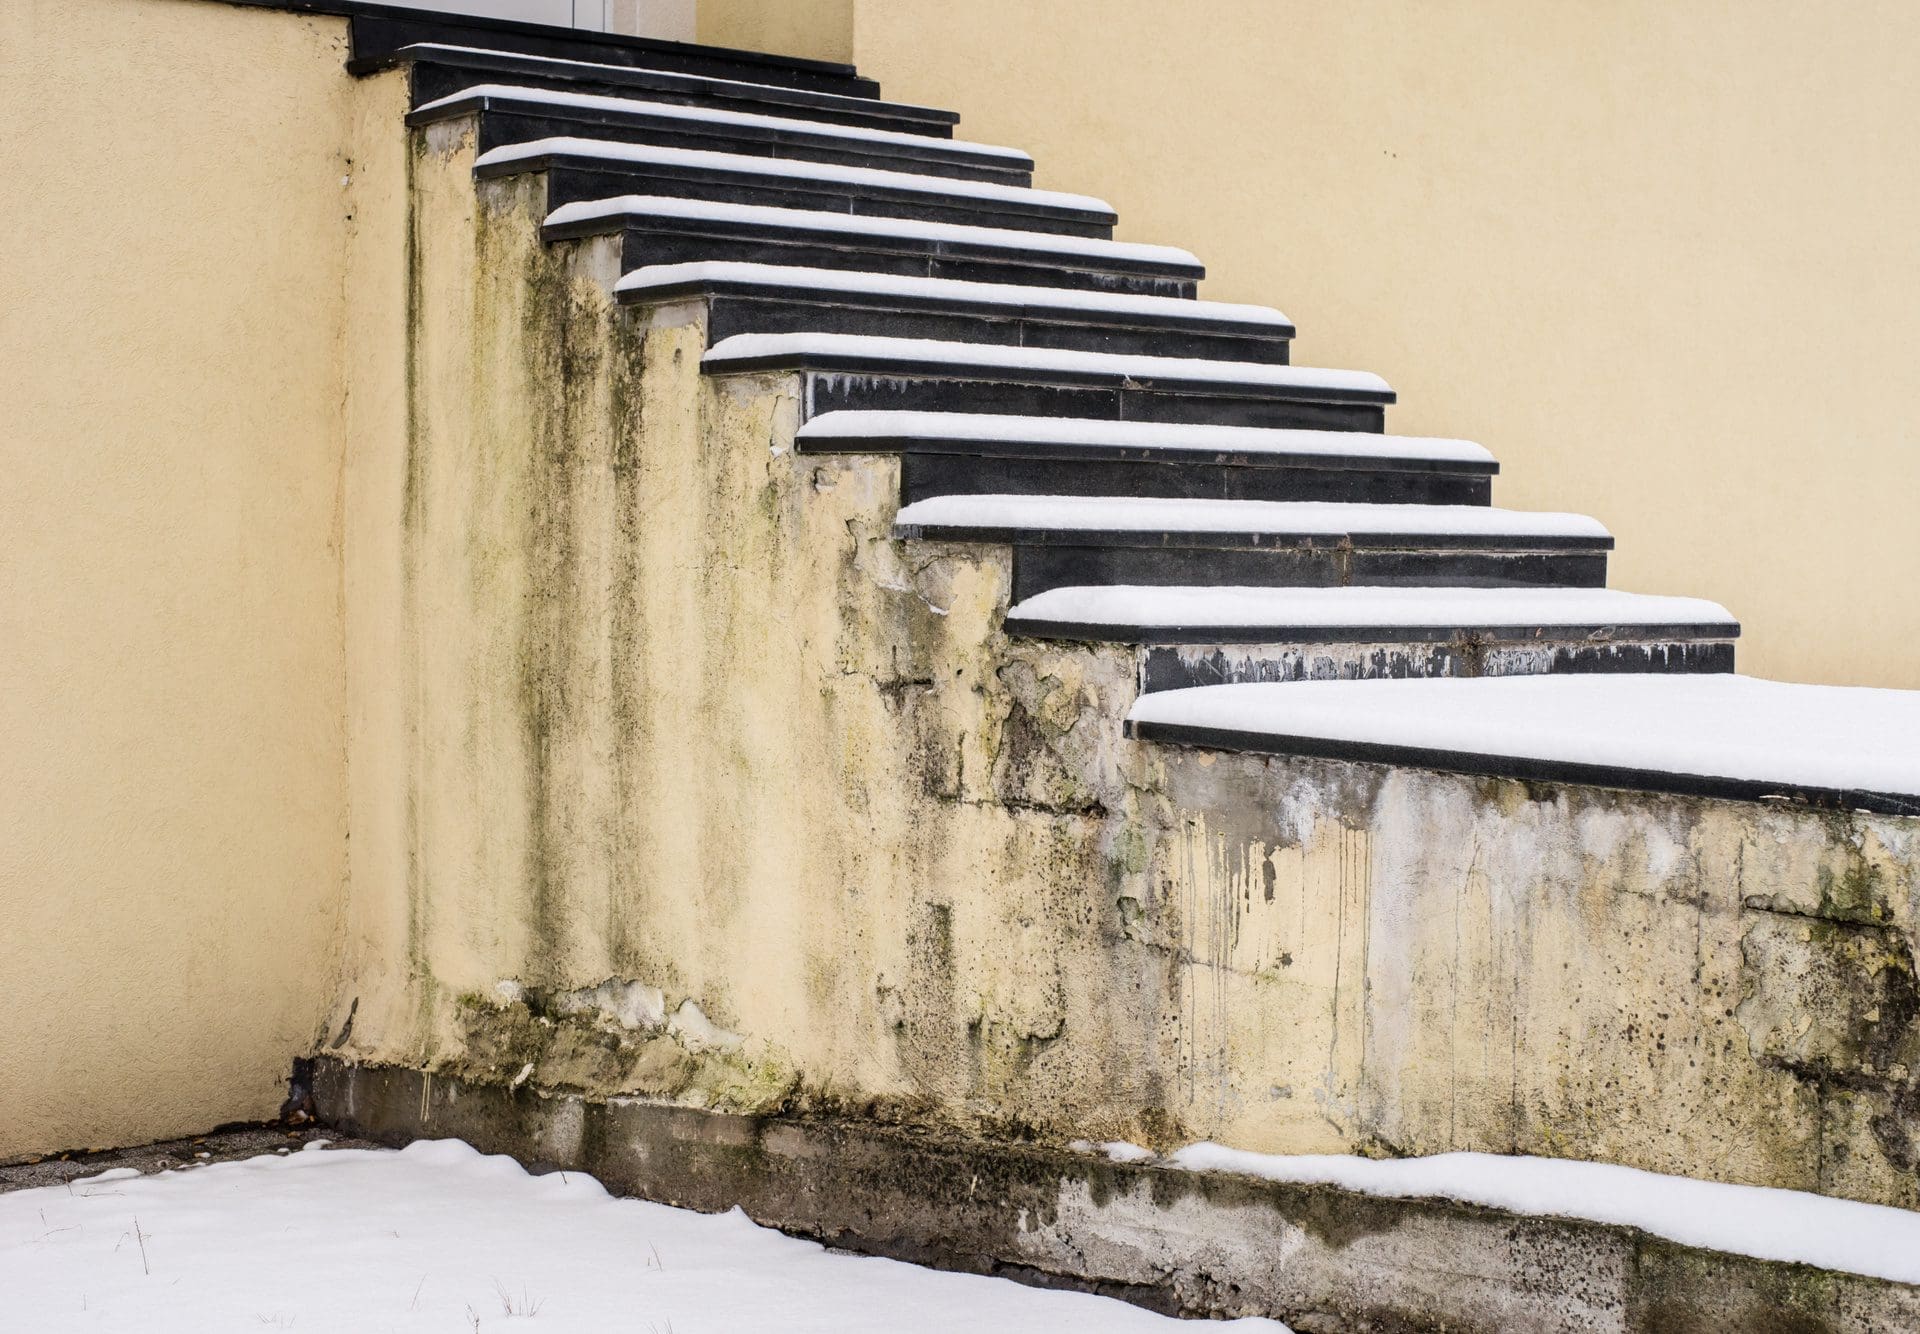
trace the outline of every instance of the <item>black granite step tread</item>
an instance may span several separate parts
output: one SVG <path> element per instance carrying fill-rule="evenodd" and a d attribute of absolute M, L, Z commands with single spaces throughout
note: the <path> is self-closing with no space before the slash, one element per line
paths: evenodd
<path fill-rule="evenodd" d="M 926 379 L 993 380 L 1156 393 L 1240 394 L 1325 403 L 1381 405 L 1393 402 L 1394 393 L 1384 380 L 1367 372 L 1253 363 L 823 333 L 737 335 L 713 346 L 702 361 L 710 374 L 799 369 L 829 375 Z"/>
<path fill-rule="evenodd" d="M 1006 629 L 1028 636 L 1142 644 L 1354 644 L 1470 641 L 1485 644 L 1652 641 L 1730 641 L 1739 637 L 1740 624 L 1719 605 L 1701 599 L 1644 595 L 1606 588 L 1336 588 L 1067 586 L 1049 590 L 1009 608 Z"/>
<path fill-rule="evenodd" d="M 1468 441 L 1323 430 L 1291 430 L 964 413 L 877 411 L 835 411 L 811 419 L 800 427 L 796 441 L 802 453 L 912 452 L 1067 461 L 1210 463 L 1253 468 L 1292 468 L 1455 473 L 1492 477 L 1500 466 L 1484 448 Z"/>
<path fill-rule="evenodd" d="M 990 182 L 801 160 L 590 139 L 562 137 L 501 146 L 478 157 L 474 172 L 482 178 L 537 172 L 549 173 L 549 206 L 634 194 L 911 219 L 1107 238 L 1117 217 L 1105 202 L 1088 196 Z"/>
<path fill-rule="evenodd" d="M 1614 540 L 1605 528 L 1587 516 L 1466 506 L 1381 505 L 1107 497 L 1008 495 L 948 495 L 916 502 L 898 511 L 894 532 L 900 539 L 999 543 L 1163 547 L 1281 548 L 1510 551 L 1608 551 Z"/>
<path fill-rule="evenodd" d="M 900 540 L 997 545 L 1011 547 L 1015 601 L 1062 586 L 1459 587 L 1604 587 L 1610 537 L 1600 525 L 1581 516 L 1519 513 L 1472 505 L 1368 504 L 1023 495 L 944 494 L 907 504 L 898 513 L 893 535 Z"/>
<path fill-rule="evenodd" d="M 696 298 L 708 303 L 708 338 L 714 343 L 742 333 L 827 332 L 1139 354 L 1172 353 L 1228 360 L 1285 363 L 1293 327 L 1283 314 L 1270 308 L 1096 291 L 737 262 L 649 265 L 624 276 L 614 287 L 619 300 L 634 305 Z"/>
<path fill-rule="evenodd" d="M 349 20 L 353 70 L 394 62 L 405 49 L 428 43 L 491 49 L 521 55 L 577 60 L 618 67 L 649 69 L 810 90 L 863 99 L 877 99 L 880 87 L 847 64 L 674 41 L 485 17 L 402 10 L 377 14 L 356 12 Z"/>
<path fill-rule="evenodd" d="M 624 196 L 562 205 L 547 217 L 543 234 L 550 240 L 626 232 L 632 265 L 696 261 L 793 262 L 804 266 L 970 278 L 1016 279 L 1055 285 L 1188 296 L 1205 270 L 1191 254 L 1174 248 L 1002 228 L 652 196 Z"/>
<path fill-rule="evenodd" d="M 1029 155 L 1013 148 L 739 110 L 484 82 L 416 107 L 406 119 L 416 127 L 468 115 L 482 115 L 481 150 L 509 143 L 568 134 L 872 167 L 1029 186 L 1034 165 Z"/>
<path fill-rule="evenodd" d="M 366 61 L 349 61 L 349 70 L 360 74 L 403 65 L 411 66 L 413 104 L 424 105 L 456 93 L 477 82 L 492 81 L 613 95 L 639 95 L 649 100 L 679 102 L 948 138 L 959 117 L 950 111 L 770 84 L 436 42 L 422 42 L 401 47 Z"/>

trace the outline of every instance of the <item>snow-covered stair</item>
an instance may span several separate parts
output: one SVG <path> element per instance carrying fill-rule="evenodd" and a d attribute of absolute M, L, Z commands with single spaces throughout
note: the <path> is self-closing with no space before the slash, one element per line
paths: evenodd
<path fill-rule="evenodd" d="M 685 262 L 736 261 L 1102 290 L 1190 298 L 1205 270 L 1193 254 L 1171 247 L 976 225 L 651 195 L 623 195 L 594 201 L 578 201 L 556 208 L 545 222 L 544 235 L 553 241 L 600 235 L 623 235 L 626 268 Z"/>
<path fill-rule="evenodd" d="M 1266 586 L 1429 585 L 1559 585 L 1596 588 L 1602 584 L 1612 539 L 1603 526 L 1584 516 L 1459 506 L 974 494 L 935 496 L 901 508 L 893 531 L 904 540 L 993 544 L 1012 548 L 1015 599 L 1067 585 L 1187 585 L 1205 583 Z"/>
<path fill-rule="evenodd" d="M 1721 607 L 1706 600 L 1644 595 L 1603 588 L 1486 588 L 1353 586 L 1328 588 L 1085 585 L 1053 587 L 1012 605 L 1005 620 L 1007 632 L 1030 637 L 1139 645 L 1143 692 L 1227 683 L 1390 677 L 1513 675 L 1544 672 L 1731 671 L 1739 624 Z"/>
<path fill-rule="evenodd" d="M 545 172 L 549 206 L 629 194 L 648 195 L 958 224 L 1110 239 L 1116 215 L 1105 201 L 1081 195 L 907 171 L 578 137 L 553 137 L 495 147 L 479 157 L 475 173 L 482 178 Z"/>
<path fill-rule="evenodd" d="M 840 410 L 813 416 L 796 433 L 801 452 L 899 454 L 903 504 L 936 495 L 982 493 L 1485 505 L 1498 464 L 1484 448 L 1468 441 L 1327 430 L 1283 429 L 976 413 Z"/>
<path fill-rule="evenodd" d="M 845 332 L 874 336 L 973 342 L 1140 355 L 1162 354 L 1286 364 L 1293 326 L 1283 313 L 1268 307 L 1107 292 L 763 264 L 719 262 L 648 266 L 626 274 L 614 288 L 622 303 L 641 305 L 691 299 L 705 302 L 710 343 L 745 333 Z"/>
<path fill-rule="evenodd" d="M 473 115 L 479 121 L 481 150 L 551 138 L 570 137 L 732 153 L 909 172 L 1018 186 L 1030 186 L 1034 163 L 1028 154 L 1013 148 L 778 115 L 502 83 L 482 83 L 416 107 L 407 119 L 415 127 Z"/>
<path fill-rule="evenodd" d="M 1733 675 L 1673 676 L 1635 674 L 1456 680 L 1343 681 L 1219 685 L 1143 695 L 1129 713 L 1129 729 L 1140 739 L 1586 785 L 1745 799 L 1780 799 L 1883 814 L 1920 815 L 1920 692 L 1798 685 Z"/>
<path fill-rule="evenodd" d="M 740 334 L 713 345 L 702 362 L 710 375 L 784 370 L 803 376 L 805 416 L 845 409 L 890 409 L 993 412 L 1153 421 L 1379 431 L 1394 393 L 1384 380 L 1368 372 L 1180 357 L 1149 356 L 833 333 Z"/>
<path fill-rule="evenodd" d="M 411 70 L 415 125 L 471 124 L 480 178 L 535 177 L 549 209 L 542 235 L 553 245 L 617 236 L 623 273 L 614 296 L 639 319 L 666 305 L 697 305 L 709 342 L 701 367 L 710 377 L 795 376 L 802 405 L 798 452 L 897 458 L 900 542 L 1005 548 L 1013 569 L 1010 635 L 1133 647 L 1144 693 L 1219 683 L 1542 673 L 1730 673 L 1738 624 L 1714 604 L 1605 590 L 1610 534 L 1590 518 L 1491 509 L 1492 455 L 1471 442 L 1383 434 L 1393 390 L 1376 374 L 1290 365 L 1294 325 L 1276 308 L 1198 301 L 1201 262 L 1183 249 L 1110 239 L 1115 215 L 1101 199 L 1031 188 L 1033 160 L 1017 149 L 954 139 L 951 113 L 878 100 L 876 88 L 843 68 L 769 65 L 749 53 L 656 51 L 646 46 L 589 62 L 533 42 L 498 50 L 391 21 L 359 61 Z"/>

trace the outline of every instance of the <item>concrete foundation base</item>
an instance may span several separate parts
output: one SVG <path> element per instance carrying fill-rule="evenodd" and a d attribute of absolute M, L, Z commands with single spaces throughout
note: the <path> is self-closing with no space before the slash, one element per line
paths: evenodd
<path fill-rule="evenodd" d="M 445 1079 L 422 1071 L 321 1060 L 314 1093 L 324 1123 L 393 1144 L 420 1137 L 456 1137 L 531 1165 L 591 1172 L 612 1191 L 711 1212 L 738 1205 L 760 1223 L 844 1248 L 1040 1284 L 1098 1291 L 1170 1313 L 1201 1317 L 1259 1314 L 1282 1318 L 1303 1334 L 1420 1331 L 1643 1331 L 1647 1334 L 1802 1334 L 1920 1329 L 1920 1290 L 1878 1280 L 1691 1249 L 1626 1228 L 1523 1216 L 1438 1200 L 1387 1200 L 1339 1190 L 1128 1164 L 1032 1145 L 943 1137 L 870 1123 L 745 1117 L 629 1100 L 605 1101 Z"/>

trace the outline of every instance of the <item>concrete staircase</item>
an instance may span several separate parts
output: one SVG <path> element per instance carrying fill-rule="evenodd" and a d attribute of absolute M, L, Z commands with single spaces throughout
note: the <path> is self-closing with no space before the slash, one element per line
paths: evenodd
<path fill-rule="evenodd" d="M 1382 435 L 1392 390 L 1375 375 L 1290 366 L 1293 324 L 1276 309 L 1196 300 L 1200 261 L 1172 247 L 1113 242 L 1114 213 L 1102 200 L 1031 188 L 1032 160 L 1018 150 L 951 139 L 954 115 L 878 101 L 872 84 L 801 67 L 749 65 L 722 55 L 628 64 L 433 42 L 427 30 L 394 23 L 372 30 L 355 69 L 410 68 L 417 126 L 474 118 L 481 178 L 535 177 L 545 191 L 549 242 L 618 236 L 623 259 L 617 300 L 637 310 L 693 300 L 705 306 L 709 376 L 791 372 L 805 383 L 801 450 L 899 456 L 902 542 L 997 544 L 1014 551 L 1009 633 L 1138 644 L 1142 690 L 1236 681 L 1593 671 L 1730 672 L 1738 624 L 1711 603 L 1616 593 L 1601 595 L 1612 538 L 1592 520 L 1491 509 L 1492 457 L 1469 443 Z"/>
<path fill-rule="evenodd" d="M 1908 771 L 1755 773 L 1729 745 L 1703 775 L 1640 743 L 1766 733 L 1800 704 L 1733 684 L 1735 620 L 1713 603 L 1606 588 L 1611 535 L 1593 518 L 1495 508 L 1493 456 L 1473 442 L 1387 434 L 1393 390 L 1376 374 L 1294 364 L 1294 323 L 1274 308 L 1199 300 L 1200 260 L 1178 248 L 1113 240 L 1114 212 L 1098 199 L 1035 189 L 1024 152 L 954 139 L 952 113 L 888 102 L 851 71 L 725 51 L 528 36 L 375 16 L 355 19 L 355 70 L 410 81 L 408 456 L 384 464 L 400 526 L 391 732 L 407 825 L 382 996 L 344 997 L 330 1079 L 380 1133 L 457 1133 L 671 1199 L 754 1199 L 754 1216 L 850 1246 L 1094 1283 L 1191 1313 L 1308 1315 L 1300 1329 L 1742 1328 L 1667 1318 L 1701 1294 L 1636 1260 L 1527 1259 L 1524 1220 L 1438 1218 L 1434 1242 L 1355 1259 L 1399 1224 L 1347 1199 L 1288 1204 L 1286 1245 L 1327 1242 L 1326 1278 L 1256 1303 L 1238 1285 L 1251 1268 L 1303 1283 L 1277 1243 L 1248 1252 L 1238 1185 L 1168 1232 L 1152 1168 L 1124 1218 L 1106 1176 L 1087 1189 L 1089 1231 L 1036 1240 L 1019 1190 L 975 1205 L 982 1169 L 1084 1137 L 1239 1142 L 1280 1152 L 1537 1153 L 1905 1204 L 1906 1168 L 1878 1127 L 1907 1116 L 1910 1062 L 1880 1062 L 1909 1011 L 1850 979 L 1906 919 Z M 1780 1295 L 1771 1271 L 1737 1283 L 1741 1312 L 1832 1308 L 1831 1295 Z M 1582 720 L 1586 750 L 1534 756 L 1528 731 L 1564 732 Z M 1078 1197 L 1048 1161 L 1030 1171 L 1051 1211 Z M 1516 715 L 1504 685 L 1546 687 L 1535 715 Z M 1872 709 L 1811 710 L 1853 738 Z M 1839 989 L 1858 1012 L 1806 1028 Z M 1191 1237 L 1215 1248 L 1192 1285 Z"/>

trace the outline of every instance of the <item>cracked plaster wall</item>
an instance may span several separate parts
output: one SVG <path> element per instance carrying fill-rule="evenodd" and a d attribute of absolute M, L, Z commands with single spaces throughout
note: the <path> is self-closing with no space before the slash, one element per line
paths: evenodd
<path fill-rule="evenodd" d="M 1466 1148 L 1563 1155 L 1915 1205 L 1912 936 L 1920 845 L 1915 822 L 1138 746 L 1120 735 L 1139 669 L 1131 650 L 1009 640 L 999 632 L 1010 580 L 1006 550 L 892 543 L 896 466 L 887 458 L 795 455 L 798 380 L 775 374 L 703 379 L 698 304 L 616 312 L 606 295 L 621 258 L 609 239 L 542 247 L 538 177 L 472 183 L 470 127 L 452 123 L 415 139 L 411 436 L 390 474 L 404 535 L 368 640 L 350 763 L 385 780 L 405 813 L 355 862 L 350 969 L 328 1040 L 342 1056 L 594 1096 L 635 1095 L 730 1111 L 851 1114 L 992 1135 L 1178 1142 L 1209 1137 L 1254 1150 L 1422 1153 Z"/>

